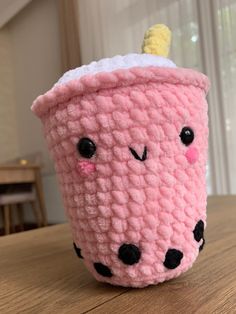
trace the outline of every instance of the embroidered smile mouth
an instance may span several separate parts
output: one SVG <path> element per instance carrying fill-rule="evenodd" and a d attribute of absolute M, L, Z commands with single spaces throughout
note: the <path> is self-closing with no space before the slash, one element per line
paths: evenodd
<path fill-rule="evenodd" d="M 142 156 L 139 156 L 138 154 L 133 148 L 129 147 L 129 149 L 134 158 L 140 161 L 145 161 L 147 158 L 147 147 L 145 146 L 143 151 Z"/>

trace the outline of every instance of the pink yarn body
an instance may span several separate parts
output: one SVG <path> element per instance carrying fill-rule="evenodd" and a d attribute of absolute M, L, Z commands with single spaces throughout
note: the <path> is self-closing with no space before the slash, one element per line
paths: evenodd
<path fill-rule="evenodd" d="M 203 243 L 203 239 L 196 241 L 193 231 L 198 221 L 206 222 L 206 195 L 205 172 L 207 157 L 208 122 L 205 95 L 208 88 L 208 81 L 205 76 L 192 70 L 148 67 L 119 70 L 109 73 L 101 73 L 84 77 L 56 87 L 36 100 L 32 110 L 42 119 L 48 146 L 54 160 L 67 214 L 71 225 L 74 242 L 81 250 L 85 265 L 97 280 L 117 285 L 139 287 L 159 283 L 177 276 L 189 269 L 198 256 L 199 248 Z M 122 244 L 132 244 L 139 248 L 141 255 L 139 261 L 131 265 L 125 264 L 117 255 Z M 76 148 L 78 141 L 84 137 L 92 139 L 96 146 L 96 154 L 89 159 L 80 156 Z M 175 249 L 183 253 L 180 265 L 173 269 L 165 267 L 166 252 L 171 249 Z M 182 128 L 188 126 L 194 131 L 194 140 L 188 147 L 183 144 L 179 136 Z M 102 276 L 95 270 L 94 263 L 101 263 L 110 269 L 112 276 Z M 130 147 L 141 157 L 146 146 L 146 160 L 137 160 L 131 152 Z"/>

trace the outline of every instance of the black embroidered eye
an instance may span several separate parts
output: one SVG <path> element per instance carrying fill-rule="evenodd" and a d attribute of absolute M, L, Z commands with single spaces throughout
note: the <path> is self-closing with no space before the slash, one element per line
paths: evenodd
<path fill-rule="evenodd" d="M 85 158 L 90 158 L 95 154 L 96 150 L 96 146 L 94 142 L 91 139 L 87 138 L 81 138 L 78 143 L 77 145 L 77 149 L 81 156 Z"/>
<path fill-rule="evenodd" d="M 183 144 L 187 146 L 191 144 L 193 142 L 194 138 L 194 134 L 193 130 L 189 127 L 184 127 L 181 132 L 180 135 L 181 140 Z"/>

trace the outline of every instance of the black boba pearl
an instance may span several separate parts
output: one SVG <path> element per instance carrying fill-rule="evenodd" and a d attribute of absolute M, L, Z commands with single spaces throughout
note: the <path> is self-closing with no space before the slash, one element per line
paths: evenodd
<path fill-rule="evenodd" d="M 94 267 L 98 274 L 103 276 L 106 277 L 112 277 L 112 273 L 110 269 L 110 268 L 105 265 L 101 263 L 94 263 Z"/>
<path fill-rule="evenodd" d="M 189 127 L 184 127 L 181 131 L 180 135 L 179 135 L 183 144 L 187 146 L 191 144 L 193 142 L 194 138 L 194 134 L 193 130 Z"/>
<path fill-rule="evenodd" d="M 198 242 L 200 242 L 201 238 L 202 239 L 204 235 L 204 222 L 201 220 L 199 220 L 196 225 L 193 231 L 194 237 L 194 239 Z"/>
<path fill-rule="evenodd" d="M 90 158 L 95 154 L 96 150 L 96 146 L 94 142 L 91 139 L 87 138 L 81 138 L 78 143 L 77 145 L 77 149 L 80 155 L 85 158 Z"/>
<path fill-rule="evenodd" d="M 173 269 L 177 268 L 180 264 L 183 257 L 183 253 L 180 251 L 176 249 L 169 249 L 166 254 L 165 257 L 164 266 L 169 269 Z"/>
<path fill-rule="evenodd" d="M 78 248 L 74 242 L 73 245 L 73 246 L 76 253 L 78 257 L 83 259 L 83 256 L 81 254 L 81 249 L 79 247 Z"/>
<path fill-rule="evenodd" d="M 124 244 L 120 246 L 118 253 L 118 257 L 124 264 L 128 265 L 132 265 L 139 262 L 141 255 L 141 253 L 138 247 L 133 244 Z"/>

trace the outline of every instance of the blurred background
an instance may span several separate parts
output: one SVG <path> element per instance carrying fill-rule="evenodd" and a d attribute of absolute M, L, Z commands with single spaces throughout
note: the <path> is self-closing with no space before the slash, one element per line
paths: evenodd
<path fill-rule="evenodd" d="M 37 96 L 46 92 L 66 70 L 106 57 L 140 51 L 144 33 L 147 28 L 156 23 L 165 23 L 172 31 L 172 43 L 170 57 L 178 66 L 198 69 L 209 76 L 212 86 L 208 96 L 210 133 L 209 144 L 209 158 L 207 170 L 208 194 L 236 194 L 236 26 L 236 0 L 85 0 L 0 0 L 0 176 L 0 205 L 2 213 L 1 234 L 27 229 L 27 227 L 41 226 L 65 221 L 65 217 L 52 162 L 50 160 L 42 133 L 40 121 L 30 112 L 31 103 Z"/>

